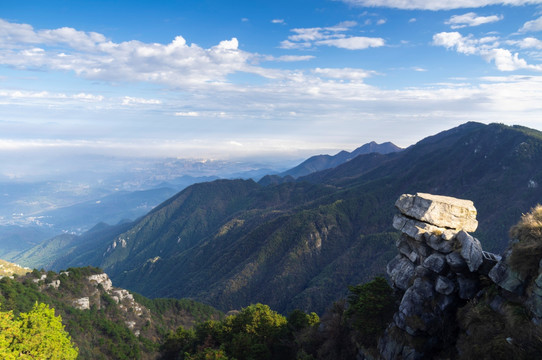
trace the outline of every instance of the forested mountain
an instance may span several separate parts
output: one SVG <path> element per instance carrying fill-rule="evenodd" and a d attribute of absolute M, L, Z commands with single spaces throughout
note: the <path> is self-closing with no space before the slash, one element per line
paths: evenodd
<path fill-rule="evenodd" d="M 379 144 L 373 141 L 374 142 L 367 143 L 351 152 L 346 151 L 342 151 L 333 156 L 329 155 L 319 155 L 313 156 L 303 162 L 297 166 L 280 174 L 282 177 L 289 176 L 296 178 L 320 171 L 338 166 L 360 155 L 373 153 L 386 154 L 401 151 L 402 149 L 390 142 Z"/>
<path fill-rule="evenodd" d="M 8 339 L 13 329 L 5 324 L 5 314 L 11 314 L 16 317 L 23 313 L 34 312 L 36 308 L 42 311 L 51 308 L 54 315 L 60 316 L 63 326 L 69 333 L 73 346 L 78 349 L 79 359 L 157 359 L 160 347 L 168 333 L 180 327 L 188 329 L 198 323 L 212 319 L 216 320 L 224 317 L 221 313 L 210 307 L 187 299 L 149 299 L 112 286 L 108 277 L 99 269 L 90 267 L 69 269 L 59 273 L 34 270 L 25 275 L 0 278 L 0 339 L 9 341 L 0 342 L 0 353 L 3 359 L 25 358 L 54 359 L 75 358 L 64 353 L 57 335 L 52 332 L 57 329 L 47 329 L 51 325 L 50 314 L 40 315 L 40 319 L 31 319 L 22 333 L 13 333 L 15 342 L 23 340 L 25 344 L 21 352 L 11 357 L 5 351 L 15 344 Z M 42 354 L 48 349 L 54 349 L 55 353 Z M 31 338 L 35 338 L 37 343 L 32 344 Z M 23 337 L 28 332 L 28 338 Z"/>
<path fill-rule="evenodd" d="M 403 193 L 424 192 L 471 199 L 477 208 L 480 225 L 475 235 L 488 251 L 500 252 L 508 242 L 507 230 L 523 213 L 528 211 L 542 196 L 542 133 L 525 128 L 491 124 L 468 123 L 423 140 L 401 152 L 361 155 L 336 167 L 285 183 L 275 182 L 265 186 L 249 180 L 223 180 L 193 185 L 162 204 L 115 236 L 94 242 L 92 236 L 81 240 L 60 258 L 50 261 L 54 269 L 85 265 L 101 266 L 112 277 L 114 284 L 153 297 L 193 297 L 223 310 L 236 309 L 257 302 L 269 304 L 275 310 L 285 313 L 295 308 L 322 313 L 331 302 L 344 296 L 348 285 L 364 282 L 385 271 L 385 264 L 395 255 L 394 242 L 399 235 L 391 228 L 394 201 Z"/>

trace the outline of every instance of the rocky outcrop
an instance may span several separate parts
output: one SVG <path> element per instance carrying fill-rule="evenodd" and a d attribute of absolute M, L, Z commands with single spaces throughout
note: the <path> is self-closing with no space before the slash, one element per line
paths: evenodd
<path fill-rule="evenodd" d="M 74 307 L 80 310 L 86 310 L 90 309 L 90 301 L 89 297 L 83 297 L 73 301 L 73 303 L 72 303 Z"/>
<path fill-rule="evenodd" d="M 67 290 L 65 296 L 70 305 L 80 310 L 88 310 L 94 307 L 97 309 L 106 309 L 111 306 L 117 307 L 117 312 L 129 329 L 137 336 L 151 319 L 151 315 L 150 310 L 136 301 L 131 293 L 127 290 L 114 287 L 109 277 L 106 273 L 95 273 L 81 278 L 76 291 L 73 293 Z M 62 287 L 62 280 L 65 280 L 72 276 L 69 271 L 65 271 L 58 274 L 39 274 L 39 277 L 33 280 L 40 285 L 44 290 L 51 288 L 58 289 Z"/>
<path fill-rule="evenodd" d="M 398 199 L 395 205 L 405 216 L 419 220 L 426 223 L 445 228 L 460 229 L 471 232 L 475 231 L 478 225 L 476 218 L 477 212 L 472 201 L 453 198 L 451 197 L 435 195 L 423 193 L 417 193 L 416 195 L 404 194 Z"/>
<path fill-rule="evenodd" d="M 110 292 L 113 288 L 112 281 L 111 281 L 106 273 L 101 273 L 103 274 L 99 274 L 88 276 L 88 280 L 92 283 L 96 285 L 101 285 L 106 292 Z"/>
<path fill-rule="evenodd" d="M 401 293 L 401 299 L 398 310 L 394 315 L 393 320 L 385 335 L 380 339 L 379 348 L 382 358 L 391 360 L 396 358 L 397 354 L 413 359 L 430 357 L 434 349 L 441 348 L 445 338 L 454 331 L 455 316 L 458 306 L 473 298 L 480 289 L 479 270 L 486 264 L 485 268 L 492 268 L 497 260 L 485 256 L 480 242 L 468 233 L 477 229 L 476 210 L 471 201 L 436 195 L 420 193 L 415 195 L 403 194 L 395 204 L 401 213 L 394 217 L 393 226 L 403 233 L 396 244 L 399 254 L 387 265 L 387 272 L 395 289 Z M 407 339 L 413 337 L 417 339 L 415 349 Z"/>

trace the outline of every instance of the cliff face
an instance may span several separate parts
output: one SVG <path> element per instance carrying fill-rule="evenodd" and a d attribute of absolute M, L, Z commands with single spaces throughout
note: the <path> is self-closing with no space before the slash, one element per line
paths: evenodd
<path fill-rule="evenodd" d="M 379 342 L 379 351 L 382 359 L 467 358 L 476 355 L 472 344 L 487 335 L 488 329 L 481 333 L 479 327 L 473 326 L 473 322 L 503 322 L 498 334 L 503 338 L 499 346 L 499 354 L 520 354 L 528 358 L 534 353 L 542 354 L 542 333 L 540 327 L 542 312 L 542 260 L 534 276 L 527 277 L 512 269 L 508 261 L 511 249 L 502 256 L 483 251 L 480 242 L 468 233 L 477 230 L 476 210 L 472 201 L 419 193 L 415 195 L 402 195 L 395 204 L 400 212 L 393 220 L 393 226 L 403 233 L 396 243 L 399 254 L 387 265 L 387 272 L 395 289 L 401 294 L 401 300 L 392 322 Z M 526 338 L 514 340 L 514 336 L 519 337 L 513 328 L 521 323 L 530 330 Z M 509 312 L 522 313 L 521 319 L 511 320 Z M 476 318 L 481 310 L 487 311 L 486 318 Z"/>

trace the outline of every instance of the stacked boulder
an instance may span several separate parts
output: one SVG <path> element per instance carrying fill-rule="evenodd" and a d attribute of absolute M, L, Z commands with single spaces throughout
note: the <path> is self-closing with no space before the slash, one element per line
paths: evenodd
<path fill-rule="evenodd" d="M 480 274 L 487 273 L 498 259 L 488 257 L 478 240 L 469 234 L 477 229 L 476 210 L 472 201 L 421 193 L 415 195 L 403 194 L 395 204 L 401 213 L 394 217 L 393 226 L 403 234 L 396 243 L 399 253 L 387 266 L 387 272 L 395 289 L 400 292 L 402 296 L 398 311 L 394 315 L 393 322 L 388 331 L 379 344 L 381 354 L 384 359 L 409 358 L 426 358 L 434 350 L 438 349 L 449 332 L 457 307 L 475 296 L 480 288 L 479 280 Z M 409 336 L 418 338 L 416 349 L 405 341 Z"/>

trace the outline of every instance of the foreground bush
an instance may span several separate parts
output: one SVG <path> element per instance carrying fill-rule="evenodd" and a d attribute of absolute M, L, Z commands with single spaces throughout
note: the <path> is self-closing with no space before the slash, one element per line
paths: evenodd
<path fill-rule="evenodd" d="M 14 359 L 63 359 L 67 360 L 76 359 L 78 355 L 78 349 L 73 346 L 69 335 L 64 329 L 60 316 L 55 316 L 54 311 L 46 305 L 36 303 L 30 312 L 26 313 L 21 313 L 18 319 L 14 317 L 12 312 L 0 312 L 0 358 L 5 360 Z"/>
<path fill-rule="evenodd" d="M 542 205 L 538 205 L 528 213 L 523 215 L 520 221 L 510 229 L 510 237 L 518 241 L 512 247 L 512 252 L 509 259 L 511 267 L 525 277 L 530 276 L 535 276 L 538 272 L 539 262 L 542 258 Z"/>

